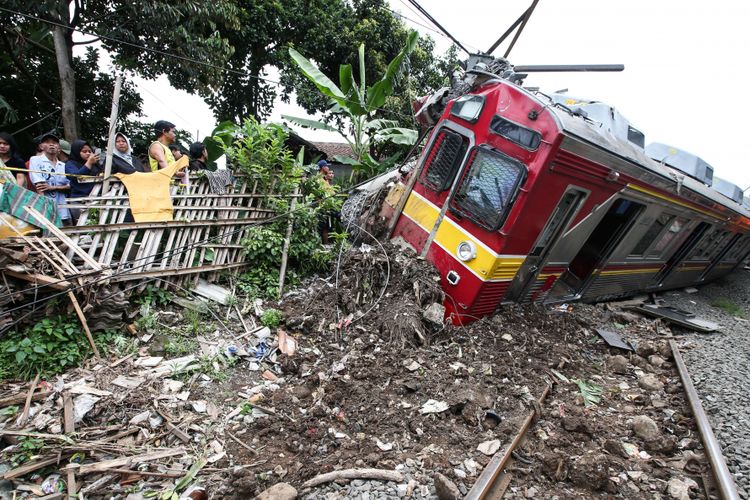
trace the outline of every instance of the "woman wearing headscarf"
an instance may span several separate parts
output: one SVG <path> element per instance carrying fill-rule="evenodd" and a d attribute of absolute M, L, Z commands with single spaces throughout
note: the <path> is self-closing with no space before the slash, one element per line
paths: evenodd
<path fill-rule="evenodd" d="M 16 142 L 10 134 L 6 132 L 0 132 L 0 163 L 8 168 L 17 169 L 26 169 L 25 163 L 19 154 Z M 22 187 L 26 187 L 26 176 L 24 172 L 20 172 L 16 170 L 6 171 L 9 175 L 6 177 L 13 177 L 18 185 Z"/>
<path fill-rule="evenodd" d="M 99 165 L 99 155 L 95 154 L 91 146 L 88 142 L 79 139 L 72 142 L 70 158 L 65 163 L 65 173 L 73 175 L 69 178 L 71 186 L 69 197 L 74 198 L 85 197 L 89 196 L 95 184 L 91 182 L 81 182 L 82 178 L 73 176 L 95 176 L 101 173 L 102 169 Z"/>
<path fill-rule="evenodd" d="M 122 133 L 118 132 L 115 137 L 115 147 L 113 154 L 112 173 L 120 173 L 128 175 L 137 172 L 147 172 L 139 159 L 133 153 L 129 138 Z"/>

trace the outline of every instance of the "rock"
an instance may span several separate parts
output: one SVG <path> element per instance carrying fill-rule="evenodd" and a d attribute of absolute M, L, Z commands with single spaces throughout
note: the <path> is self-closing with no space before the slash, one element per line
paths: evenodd
<path fill-rule="evenodd" d="M 444 322 L 445 314 L 445 308 L 441 303 L 434 302 L 427 306 L 423 312 L 423 318 L 430 323 L 438 327 L 443 326 Z"/>
<path fill-rule="evenodd" d="M 297 491 L 294 487 L 287 483 L 277 483 L 259 494 L 254 500 L 295 500 L 297 497 Z"/>
<path fill-rule="evenodd" d="M 616 355 L 609 358 L 607 362 L 608 367 L 612 372 L 622 374 L 627 373 L 628 361 L 624 356 L 620 355 Z"/>
<path fill-rule="evenodd" d="M 650 417 L 641 415 L 634 418 L 632 424 L 632 428 L 636 436 L 646 441 L 656 441 L 662 436 L 657 425 Z"/>
<path fill-rule="evenodd" d="M 649 391 L 658 391 L 664 389 L 664 385 L 655 374 L 645 374 L 638 378 L 638 385 L 643 389 Z"/>
<path fill-rule="evenodd" d="M 636 354 L 644 358 L 646 358 L 654 353 L 655 349 L 654 345 L 648 342 L 644 341 L 639 343 L 636 347 Z"/>
<path fill-rule="evenodd" d="M 640 318 L 640 316 L 636 314 L 624 311 L 618 311 L 612 313 L 612 318 L 616 323 L 626 324 L 638 321 Z"/>
<path fill-rule="evenodd" d="M 445 476 L 437 472 L 433 478 L 437 497 L 441 500 L 458 500 L 462 498 L 462 496 L 457 486 L 449 479 Z"/>
<path fill-rule="evenodd" d="M 648 357 L 648 360 L 650 364 L 658 368 L 660 368 L 666 363 L 665 359 L 658 355 L 655 354 Z"/>
<path fill-rule="evenodd" d="M 585 434 L 591 434 L 591 431 L 588 427 L 586 423 L 582 417 L 571 415 L 563 417 L 562 424 L 563 428 L 567 431 L 572 432 L 577 432 Z"/>
<path fill-rule="evenodd" d="M 620 441 L 609 439 L 604 442 L 603 447 L 606 451 L 615 456 L 624 458 L 628 458 L 629 456 L 625 450 L 622 443 Z"/>
<path fill-rule="evenodd" d="M 602 454 L 591 453 L 583 456 L 573 462 L 570 470 L 569 477 L 572 483 L 578 486 L 591 489 L 597 491 L 604 489 L 607 485 L 608 481 L 609 460 L 607 456 Z"/>
<path fill-rule="evenodd" d="M 483 442 L 478 445 L 477 450 L 478 451 L 488 456 L 494 455 L 500 448 L 501 444 L 501 440 L 491 440 Z"/>
<path fill-rule="evenodd" d="M 688 478 L 684 479 L 672 478 L 667 485 L 667 492 L 670 498 L 677 500 L 689 500 L 690 498 L 689 492 L 690 488 L 697 488 L 698 486 L 696 482 Z"/>
<path fill-rule="evenodd" d="M 533 487 L 529 487 L 531 488 L 528 488 L 525 494 L 526 498 L 535 498 L 538 492 L 537 488 Z"/>

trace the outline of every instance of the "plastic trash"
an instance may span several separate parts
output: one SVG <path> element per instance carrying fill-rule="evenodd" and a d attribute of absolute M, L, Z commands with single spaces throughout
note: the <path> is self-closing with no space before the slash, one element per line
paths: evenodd
<path fill-rule="evenodd" d="M 66 491 L 66 485 L 59 474 L 53 474 L 46 477 L 41 486 L 42 491 L 46 494 L 61 493 Z"/>

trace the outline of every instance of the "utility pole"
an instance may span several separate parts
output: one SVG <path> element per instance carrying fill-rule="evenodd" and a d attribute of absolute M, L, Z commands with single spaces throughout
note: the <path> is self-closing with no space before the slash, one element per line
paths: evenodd
<path fill-rule="evenodd" d="M 117 120 L 119 112 L 119 104 L 122 81 L 122 75 L 118 74 L 116 79 L 111 110 L 109 131 L 107 145 L 104 178 L 102 190 L 102 195 L 106 195 L 109 190 L 109 178 L 111 174 Z"/>

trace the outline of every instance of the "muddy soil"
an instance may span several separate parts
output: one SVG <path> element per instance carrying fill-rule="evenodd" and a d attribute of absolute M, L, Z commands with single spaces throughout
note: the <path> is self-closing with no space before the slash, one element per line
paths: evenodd
<path fill-rule="evenodd" d="M 565 308 L 507 306 L 496 315 L 464 327 L 435 325 L 424 319 L 422 312 L 441 297 L 434 269 L 390 246 L 388 262 L 376 248 L 354 253 L 341 264 L 337 294 L 334 277 L 327 281 L 316 281 L 281 303 L 287 323 L 281 327 L 296 338 L 299 350 L 291 357 L 278 355 L 276 367 L 279 379 L 258 385 L 258 377 L 233 377 L 228 386 L 274 412 L 267 416 L 235 416 L 226 428 L 256 450 L 251 452 L 231 441 L 226 441 L 232 464 L 257 464 L 252 482 L 245 471 L 227 481 L 219 491 L 239 498 L 258 493 L 271 484 L 282 480 L 297 487 L 318 474 L 351 467 L 398 468 L 399 464 L 414 463 L 429 476 L 439 472 L 456 483 L 461 494 L 467 492 L 492 455 L 480 452 L 481 444 L 498 440 L 502 448 L 508 445 L 548 384 L 553 386 L 533 427 L 507 471 L 512 475 L 507 497 L 574 498 L 604 497 L 635 498 L 681 491 L 702 497 L 708 470 L 666 341 L 671 332 L 665 325 L 622 311 L 618 305 L 575 305 Z M 635 353 L 608 347 L 595 333 L 597 327 L 612 329 L 638 346 Z M 578 383 L 601 388 L 598 402 L 585 401 Z M 354 489 L 343 497 L 360 495 Z"/>

